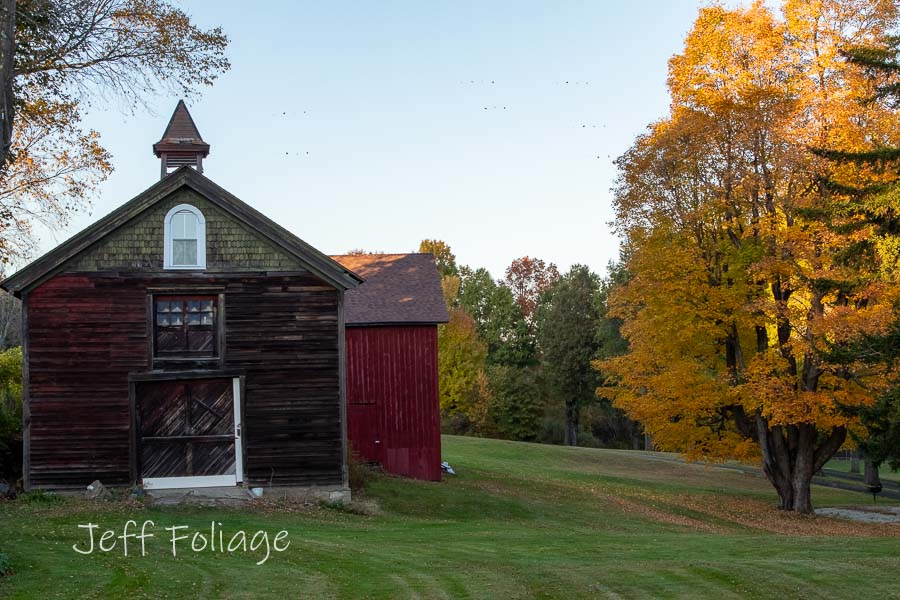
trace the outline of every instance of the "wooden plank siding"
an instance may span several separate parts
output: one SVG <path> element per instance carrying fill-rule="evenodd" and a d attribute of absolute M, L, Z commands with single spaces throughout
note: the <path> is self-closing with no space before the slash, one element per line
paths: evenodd
<path fill-rule="evenodd" d="M 154 273 L 65 273 L 51 278 L 27 293 L 27 365 L 29 462 L 27 480 L 32 488 L 83 487 L 96 478 L 110 485 L 132 482 L 130 454 L 131 414 L 128 374 L 145 373 L 151 363 L 148 289 L 222 288 L 226 316 L 223 367 L 244 376 L 244 441 L 246 449 L 245 480 L 251 484 L 316 485 L 341 485 L 343 464 L 340 399 L 339 350 L 339 290 L 308 273 L 248 273 L 158 274 Z"/>
<path fill-rule="evenodd" d="M 380 326 L 362 327 L 347 325 L 346 332 L 348 439 L 353 449 L 361 459 L 380 463 L 387 472 L 420 479 L 437 481 L 441 479 L 440 422 L 438 388 L 437 329 L 435 325 L 411 326 Z"/>

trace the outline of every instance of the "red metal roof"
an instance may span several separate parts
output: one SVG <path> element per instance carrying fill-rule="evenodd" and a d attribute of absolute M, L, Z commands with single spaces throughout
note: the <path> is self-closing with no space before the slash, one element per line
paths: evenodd
<path fill-rule="evenodd" d="M 440 277 L 434 263 L 433 254 L 369 254 L 332 256 L 338 263 L 362 277 L 366 281 L 354 289 L 345 291 L 345 322 L 349 325 L 411 324 L 425 324 L 446 323 L 449 318 L 442 294 Z"/>

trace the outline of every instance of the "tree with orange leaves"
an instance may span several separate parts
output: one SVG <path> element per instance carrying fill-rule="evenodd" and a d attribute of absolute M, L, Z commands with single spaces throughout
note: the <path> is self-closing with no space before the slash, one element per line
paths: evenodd
<path fill-rule="evenodd" d="M 875 250 L 871 261 L 847 261 L 845 253 L 870 231 L 850 225 L 855 215 L 832 210 L 840 200 L 824 181 L 886 177 L 857 166 L 835 164 L 812 153 L 810 147 L 863 148 L 897 144 L 900 116 L 888 103 L 871 103 L 872 83 L 858 66 L 842 59 L 840 51 L 844 45 L 874 43 L 898 24 L 894 2 L 852 0 L 786 1 L 780 18 L 760 2 L 732 10 L 716 5 L 701 10 L 682 52 L 669 61 L 670 116 L 654 125 L 618 161 L 620 173 L 616 191 L 616 230 L 624 237 L 631 279 L 612 297 L 613 314 L 624 319 L 622 333 L 629 340 L 630 353 L 597 365 L 618 380 L 615 403 L 643 425 L 661 449 L 683 451 L 689 458 L 758 460 L 778 493 L 781 509 L 811 513 L 811 477 L 842 446 L 850 430 L 862 430 L 856 410 L 872 404 L 879 391 L 890 385 L 891 374 L 883 364 L 834 362 L 828 349 L 887 331 L 896 320 L 900 289 L 897 279 L 885 275 L 891 257 Z"/>
<path fill-rule="evenodd" d="M 541 295 L 545 293 L 560 277 L 557 267 L 553 262 L 547 264 L 542 259 L 525 256 L 514 260 L 506 270 L 503 284 L 512 291 L 514 298 L 527 322 L 533 325 L 534 321 L 534 314 L 540 302 Z"/>

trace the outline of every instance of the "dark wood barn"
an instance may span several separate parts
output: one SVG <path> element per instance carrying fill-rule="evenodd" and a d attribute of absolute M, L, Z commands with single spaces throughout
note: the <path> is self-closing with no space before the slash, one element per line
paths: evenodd
<path fill-rule="evenodd" d="M 199 173 L 208 149 L 181 102 L 155 150 L 162 161 L 163 180 L 2 283 L 2 287 L 22 299 L 24 318 L 24 475 L 26 488 L 82 488 L 97 478 L 106 484 L 142 483 L 147 488 L 253 485 L 310 486 L 341 492 L 347 490 L 344 382 L 344 298 L 363 278 L 299 239 Z"/>
<path fill-rule="evenodd" d="M 348 425 L 348 436 L 353 450 L 364 460 L 380 463 L 387 472 L 427 480 L 441 480 L 440 418 L 438 385 L 437 323 L 447 323 L 448 317 L 435 264 L 430 253 L 334 256 L 339 263 L 366 279 L 365 283 L 345 294 Z"/>

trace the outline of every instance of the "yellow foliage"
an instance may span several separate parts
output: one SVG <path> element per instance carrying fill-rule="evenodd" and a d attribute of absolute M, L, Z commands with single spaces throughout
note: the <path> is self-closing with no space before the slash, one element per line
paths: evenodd
<path fill-rule="evenodd" d="M 768 426 L 810 424 L 823 434 L 842 428 L 858 431 L 861 425 L 847 408 L 868 405 L 893 376 L 886 369 L 831 363 L 828 350 L 867 335 L 883 333 L 898 319 L 900 240 L 887 234 L 874 241 L 875 254 L 865 260 L 848 260 L 847 253 L 874 233 L 853 211 L 841 210 L 847 200 L 819 185 L 825 177 L 853 184 L 894 181 L 896 176 L 853 165 L 834 165 L 812 154 L 809 146 L 854 149 L 900 145 L 900 114 L 892 106 L 860 102 L 871 95 L 872 83 L 859 68 L 840 59 L 842 45 L 872 43 L 898 23 L 894 2 L 851 0 L 787 1 L 780 18 L 761 2 L 733 10 L 718 5 L 702 8 L 682 52 L 670 59 L 668 84 L 672 101 L 670 116 L 652 126 L 618 162 L 620 173 L 616 194 L 616 231 L 624 237 L 630 281 L 611 296 L 611 314 L 624 320 L 622 330 L 631 352 L 596 365 L 618 381 L 613 401 L 646 428 L 661 449 L 682 451 L 692 458 L 752 460 L 760 454 L 756 442 L 748 436 L 746 424 L 759 417 Z M 887 197 L 870 210 L 890 210 L 899 198 Z"/>
<path fill-rule="evenodd" d="M 442 411 L 451 414 L 471 414 L 483 389 L 483 369 L 487 351 L 486 346 L 478 337 L 474 322 L 461 308 L 450 309 L 450 321 L 439 327 L 438 343 L 439 353 L 439 376 L 440 404 Z"/>

